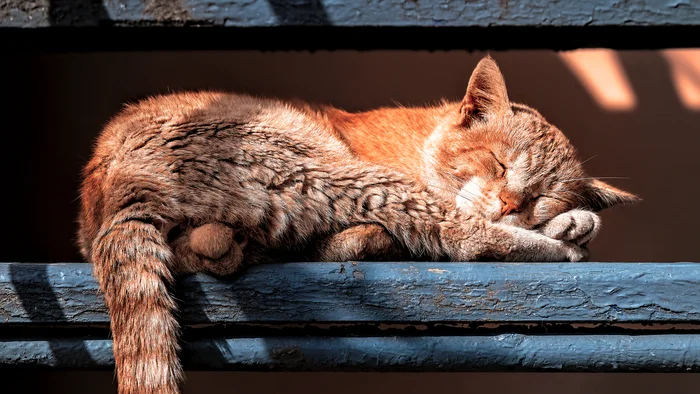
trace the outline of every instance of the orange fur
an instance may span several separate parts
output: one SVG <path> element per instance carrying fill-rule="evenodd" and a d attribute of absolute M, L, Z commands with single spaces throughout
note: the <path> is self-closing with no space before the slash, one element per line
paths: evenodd
<path fill-rule="evenodd" d="M 127 107 L 106 126 L 84 171 L 79 237 L 82 254 L 93 266 L 110 311 L 119 393 L 178 393 L 183 376 L 178 357 L 178 325 L 173 316 L 176 308 L 168 288 L 176 274 L 207 271 L 222 276 L 236 271 L 244 260 L 251 262 L 275 251 L 298 251 L 310 246 L 315 257 L 325 260 L 371 258 L 399 254 L 429 259 L 527 261 L 579 261 L 586 258 L 585 244 L 598 232 L 600 221 L 593 211 L 638 200 L 635 196 L 586 177 L 574 150 L 564 135 L 533 109 L 509 102 L 502 75 L 491 58 L 485 58 L 474 70 L 464 100 L 431 107 L 382 109 L 353 114 L 336 108 L 217 92 L 181 93 L 154 97 Z"/>

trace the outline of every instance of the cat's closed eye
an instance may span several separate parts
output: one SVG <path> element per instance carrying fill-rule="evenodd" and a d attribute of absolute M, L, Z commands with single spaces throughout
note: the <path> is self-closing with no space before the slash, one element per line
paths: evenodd
<path fill-rule="evenodd" d="M 500 177 L 505 177 L 508 170 L 501 160 L 499 160 L 495 153 L 491 150 L 491 154 L 496 162 L 498 166 L 497 170 L 497 176 Z"/>

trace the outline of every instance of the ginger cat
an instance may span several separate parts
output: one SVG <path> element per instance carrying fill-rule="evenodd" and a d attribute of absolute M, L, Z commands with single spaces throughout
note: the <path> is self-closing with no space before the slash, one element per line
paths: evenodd
<path fill-rule="evenodd" d="M 601 224 L 595 212 L 615 205 L 638 201 L 638 197 L 586 176 L 567 138 L 533 109 L 509 101 L 503 77 L 493 59 L 485 57 L 471 75 L 464 100 L 432 107 L 383 109 L 353 114 L 334 108 L 215 92 L 183 93 L 154 97 L 127 107 L 103 129 L 83 176 L 79 239 L 82 254 L 91 262 L 110 311 L 119 393 L 178 393 L 184 376 L 178 358 L 178 324 L 173 315 L 177 306 L 168 290 L 175 274 L 206 271 L 221 275 L 233 273 L 249 255 L 255 261 L 255 248 L 289 250 L 312 246 L 320 260 L 344 260 L 389 254 L 402 250 L 427 259 L 523 261 L 580 261 L 586 259 L 585 243 L 597 234 Z"/>

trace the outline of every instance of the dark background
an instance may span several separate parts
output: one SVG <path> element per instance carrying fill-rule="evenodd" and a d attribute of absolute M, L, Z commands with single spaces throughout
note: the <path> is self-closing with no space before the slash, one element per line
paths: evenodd
<path fill-rule="evenodd" d="M 700 374 L 680 374 L 600 373 L 596 374 L 578 373 L 293 373 L 239 372 L 235 373 L 213 372 L 188 372 L 186 385 L 183 394 L 382 394 L 552 394 L 697 394 L 700 381 Z M 28 372 L 3 379 L 3 393 L 12 394 L 36 393 L 57 394 L 107 394 L 116 393 L 116 385 L 112 384 L 112 372 L 60 372 L 46 373 Z"/>
<path fill-rule="evenodd" d="M 123 102 L 170 90 L 211 88 L 328 102 L 352 111 L 391 104 L 418 105 L 444 98 L 462 98 L 472 69 L 484 53 L 388 51 L 356 52 L 210 52 L 131 52 L 7 55 L 0 58 L 2 135 L 0 169 L 3 181 L 0 261 L 45 262 L 81 261 L 75 243 L 79 170 L 90 156 L 92 143 L 109 117 L 119 110 Z M 700 113 L 683 106 L 673 85 L 669 65 L 659 51 L 619 52 L 619 58 L 636 97 L 636 107 L 628 111 L 612 111 L 602 108 L 554 52 L 546 51 L 492 52 L 505 74 L 511 99 L 533 106 L 571 138 L 583 158 L 595 157 L 584 165 L 592 176 L 624 176 L 632 179 L 609 181 L 644 198 L 640 205 L 616 208 L 604 213 L 602 234 L 591 245 L 593 261 L 698 261 L 696 225 L 700 207 L 694 200 L 700 190 L 697 179 Z M 254 392 L 259 393 L 296 392 L 314 393 L 401 392 L 406 394 L 430 391 L 482 392 L 565 393 L 696 393 L 700 383 L 698 375 L 574 374 L 279 374 L 189 372 L 186 393 Z M 25 371 L 3 378 L 5 392 L 100 393 L 114 391 L 111 372 L 44 373 Z"/>

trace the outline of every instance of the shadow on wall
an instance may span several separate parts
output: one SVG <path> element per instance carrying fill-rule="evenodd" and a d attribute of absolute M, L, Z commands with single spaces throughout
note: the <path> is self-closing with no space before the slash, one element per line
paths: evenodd
<path fill-rule="evenodd" d="M 471 71 L 484 53 L 387 51 L 357 52 L 231 52 L 154 52 L 67 54 L 20 54 L 4 57 L 0 63 L 1 74 L 10 76 L 2 91 L 6 103 L 1 113 L 10 140 L 4 144 L 0 162 L 8 192 L 1 194 L 7 225 L 2 227 L 4 244 L 0 256 L 1 261 L 80 261 L 75 241 L 79 171 L 91 154 L 91 145 L 103 125 L 127 101 L 175 90 L 209 88 L 328 102 L 352 111 L 395 104 L 420 105 L 444 98 L 461 99 Z M 616 208 L 604 213 L 604 227 L 600 237 L 591 244 L 593 259 L 603 261 L 662 261 L 699 260 L 695 249 L 694 220 L 700 216 L 700 206 L 685 201 L 700 190 L 700 185 L 687 177 L 700 169 L 695 156 L 700 136 L 696 131 L 700 116 L 700 51 L 682 51 L 596 52 L 560 54 L 548 51 L 516 51 L 492 53 L 505 73 L 511 99 L 534 107 L 569 136 L 584 159 L 594 157 L 585 166 L 592 176 L 618 176 L 631 178 L 609 181 L 644 198 L 640 205 Z"/>

